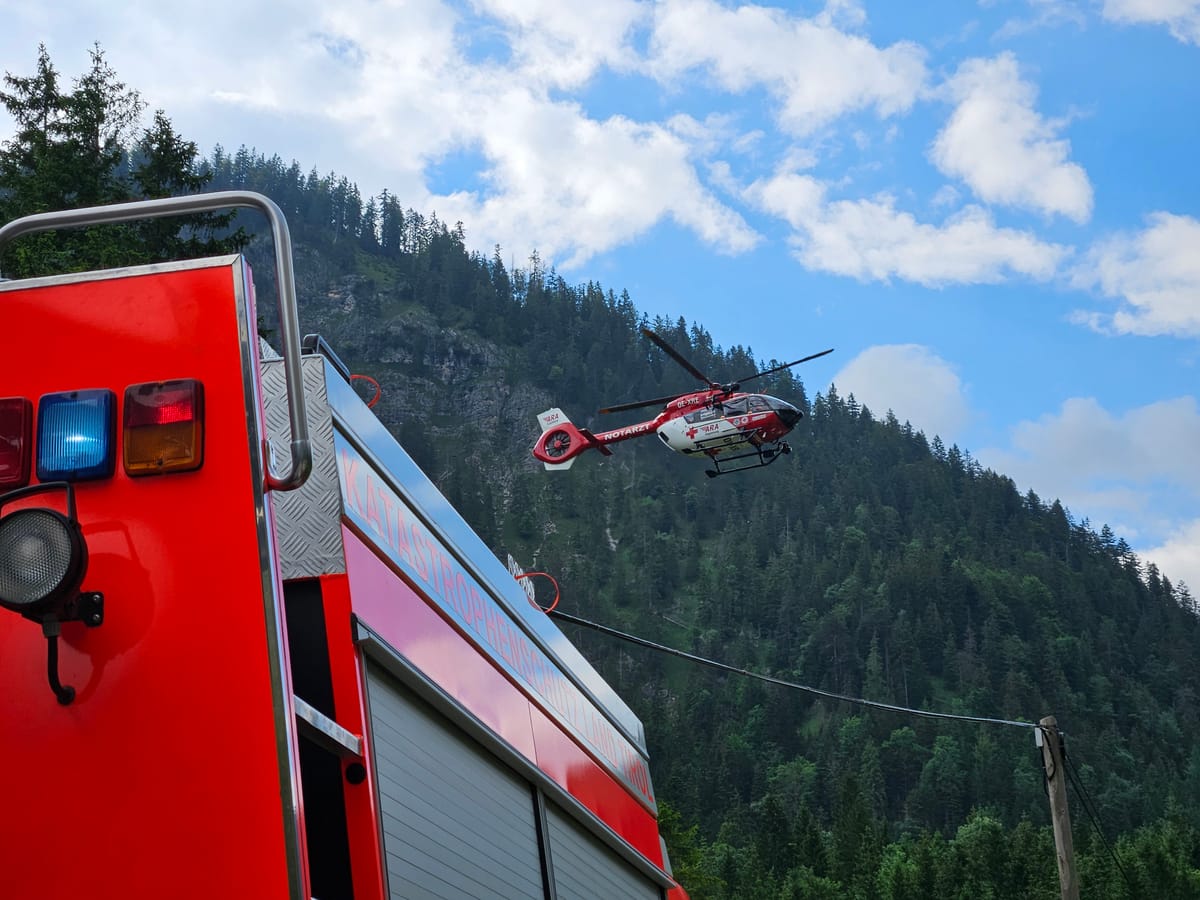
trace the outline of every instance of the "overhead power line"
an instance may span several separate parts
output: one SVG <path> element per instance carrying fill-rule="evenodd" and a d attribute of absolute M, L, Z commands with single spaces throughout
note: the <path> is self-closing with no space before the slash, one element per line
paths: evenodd
<path fill-rule="evenodd" d="M 1076 766 L 1071 756 L 1064 753 L 1065 768 L 1072 785 L 1080 798 L 1087 814 L 1099 838 L 1132 893 L 1136 891 L 1131 879 L 1124 867 L 1115 847 L 1111 844 L 1106 834 L 1097 811 L 1089 793 L 1083 785 Z"/>
<path fill-rule="evenodd" d="M 842 702 L 871 708 L 928 718 L 1036 729 L 1040 727 L 1037 723 L 1018 720 L 960 715 L 912 708 L 879 702 L 832 692 L 740 668 L 650 641 L 622 631 L 555 610 L 549 613 L 553 618 L 591 629 L 631 643 L 718 670 L 728 672 L 783 687 Z"/>

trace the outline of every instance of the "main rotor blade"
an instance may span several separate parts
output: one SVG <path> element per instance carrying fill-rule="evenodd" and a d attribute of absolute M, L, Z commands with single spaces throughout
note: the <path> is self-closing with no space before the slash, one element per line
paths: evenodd
<path fill-rule="evenodd" d="M 612 413 L 658 405 L 664 405 L 680 397 L 693 392 L 684 392 L 649 400 L 620 404 L 598 410 L 598 412 L 602 414 Z"/>
<path fill-rule="evenodd" d="M 643 327 L 642 334 L 653 342 L 692 375 L 709 387 L 719 386 L 701 372 L 692 364 L 681 355 L 662 338 L 657 334 L 649 329 Z"/>
<path fill-rule="evenodd" d="M 740 379 L 738 383 L 743 383 L 765 375 L 771 374 L 826 355 L 833 352 L 834 348 L 831 348 L 824 351 L 807 356 L 801 359 L 774 367 Z"/>

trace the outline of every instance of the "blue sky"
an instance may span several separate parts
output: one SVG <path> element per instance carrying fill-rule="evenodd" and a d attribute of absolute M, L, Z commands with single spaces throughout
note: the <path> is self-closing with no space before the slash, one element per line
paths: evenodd
<path fill-rule="evenodd" d="M 837 389 L 964 450 L 1098 528 L 1106 523 L 1174 581 L 1200 589 L 1200 63 L 1200 0 L 988 0 L 984 2 L 743 4 L 713 0 L 453 0 L 240 3 L 128 0 L 117 17 L 109 5 L 73 0 L 39 6 L 0 0 L 0 67 L 17 75 L 32 74 L 40 41 L 64 77 L 78 76 L 97 40 L 121 78 L 206 153 L 243 145 L 355 181 L 366 197 L 387 188 L 407 206 L 464 224 L 471 247 L 524 265 L 534 250 L 570 282 L 601 281 L 649 313 L 701 323 L 724 348 L 742 344 L 763 361 L 792 359 L 832 346 L 838 351 L 799 371 L 811 392 Z M 12 126 L 0 115 L 0 140 Z"/>

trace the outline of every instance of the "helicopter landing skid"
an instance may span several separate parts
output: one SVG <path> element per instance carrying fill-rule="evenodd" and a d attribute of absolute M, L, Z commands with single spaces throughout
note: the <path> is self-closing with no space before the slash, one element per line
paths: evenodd
<path fill-rule="evenodd" d="M 769 445 L 759 445 L 750 451 L 722 458 L 716 457 L 712 458 L 714 468 L 705 470 L 705 474 L 711 478 L 755 468 L 764 467 L 777 461 L 781 456 L 790 454 L 791 450 L 790 446 L 784 441 L 779 441 Z M 727 465 L 742 460 L 752 460 L 729 468 L 722 468 L 722 461 Z"/>

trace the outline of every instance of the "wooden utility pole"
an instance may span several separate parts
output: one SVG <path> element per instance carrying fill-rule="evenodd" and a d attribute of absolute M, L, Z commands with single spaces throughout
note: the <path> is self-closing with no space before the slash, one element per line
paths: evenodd
<path fill-rule="evenodd" d="M 1066 774 L 1061 735 L 1054 716 L 1048 716 L 1040 720 L 1037 734 L 1042 753 L 1048 791 L 1060 882 L 1062 900 L 1079 900 L 1079 883 L 1074 861 L 1073 842 L 1067 800 Z"/>

